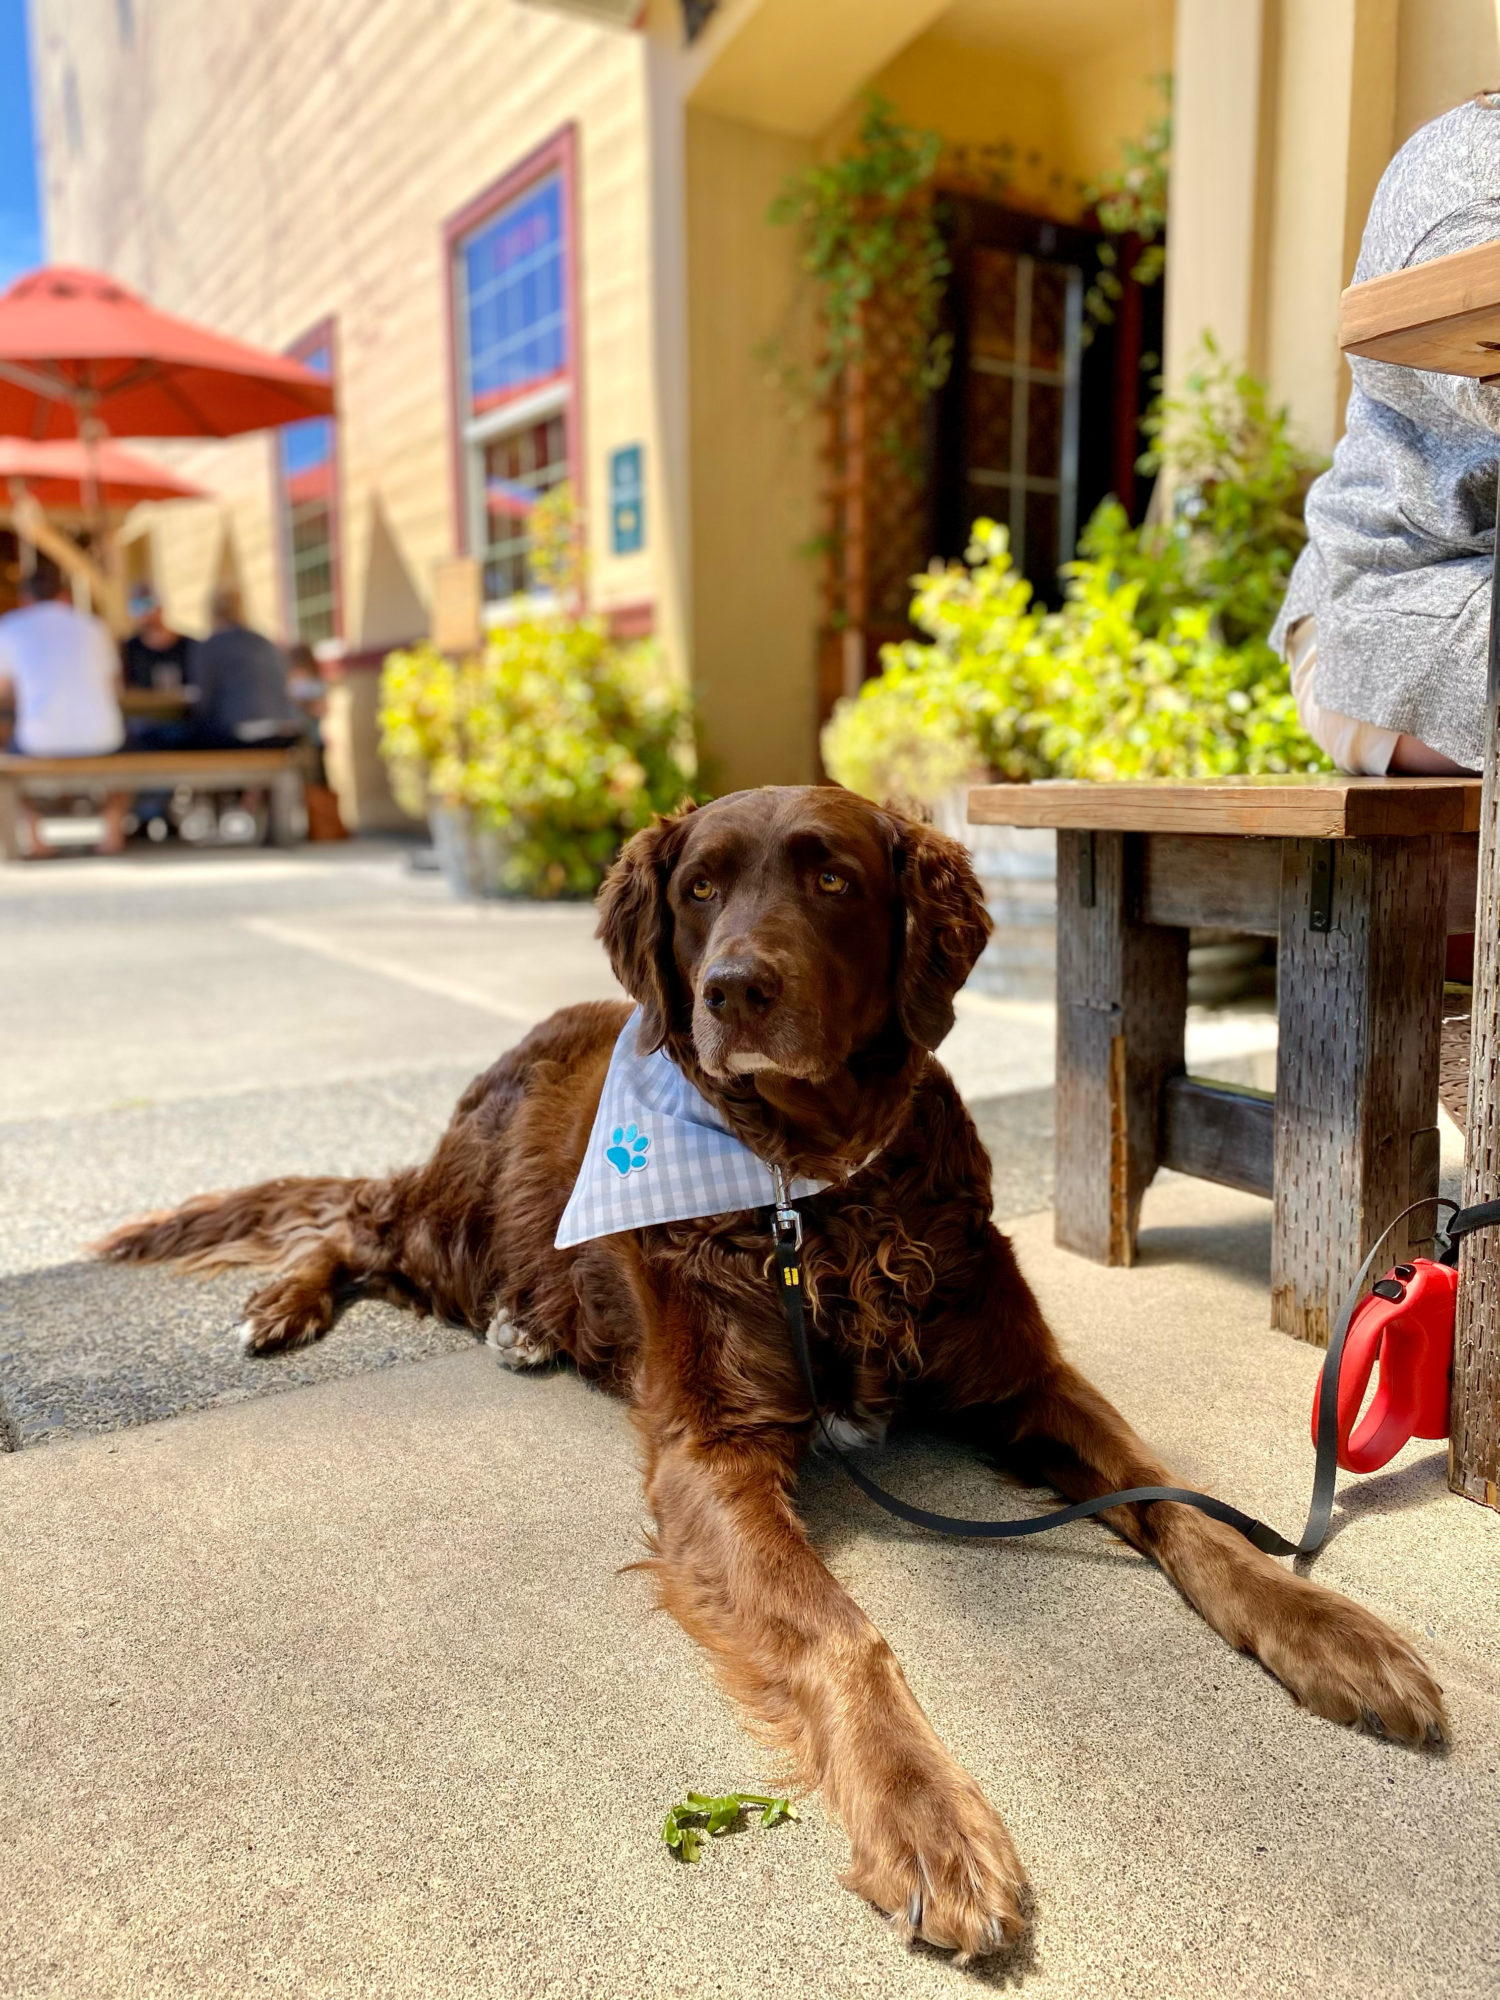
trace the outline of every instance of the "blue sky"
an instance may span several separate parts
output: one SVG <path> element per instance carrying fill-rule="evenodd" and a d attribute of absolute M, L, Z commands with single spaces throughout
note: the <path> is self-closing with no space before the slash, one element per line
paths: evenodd
<path fill-rule="evenodd" d="M 0 285 L 8 284 L 14 276 L 42 261 L 30 92 L 30 68 L 26 26 L 26 0 L 0 0 Z"/>

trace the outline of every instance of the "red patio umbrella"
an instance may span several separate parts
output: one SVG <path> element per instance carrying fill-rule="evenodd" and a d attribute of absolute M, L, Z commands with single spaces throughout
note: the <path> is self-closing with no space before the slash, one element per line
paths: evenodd
<path fill-rule="evenodd" d="M 53 265 L 25 275 L 0 294 L 0 431 L 33 440 L 85 436 L 101 427 L 118 436 L 225 437 L 334 412 L 332 384 L 294 360 L 241 343 L 155 309 L 114 278 L 79 268 Z"/>
<path fill-rule="evenodd" d="M 37 443 L 21 438 L 0 436 L 0 489 L 21 487 L 42 506 L 78 509 L 88 506 L 87 489 L 92 471 L 100 504 L 127 507 L 143 501 L 209 497 L 205 490 L 173 472 L 108 440 L 96 443 L 91 467 L 88 450 L 80 440 L 68 439 Z"/>

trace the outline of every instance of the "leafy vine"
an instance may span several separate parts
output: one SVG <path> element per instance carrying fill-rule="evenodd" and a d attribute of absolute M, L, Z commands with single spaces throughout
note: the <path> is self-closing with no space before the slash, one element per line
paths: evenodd
<path fill-rule="evenodd" d="M 886 98 L 867 93 L 854 143 L 844 154 L 790 177 L 771 204 L 767 218 L 774 226 L 795 228 L 802 241 L 802 267 L 819 290 L 823 354 L 806 382 L 785 366 L 778 370 L 785 388 L 825 398 L 845 370 L 866 357 L 872 301 L 899 331 L 914 384 L 924 395 L 942 386 L 951 363 L 951 338 L 942 327 L 943 299 L 951 269 L 939 191 L 940 182 L 965 185 L 993 197 L 1000 193 L 1009 177 L 1010 146 L 950 146 L 937 131 L 906 124 Z"/>
<path fill-rule="evenodd" d="M 864 359 L 867 338 L 867 306 L 877 294 L 903 328 L 913 371 L 924 390 L 938 387 L 948 371 L 949 344 L 940 330 L 941 305 L 950 262 L 932 199 L 932 187 L 942 153 L 941 135 L 904 124 L 887 100 L 873 94 L 866 99 L 855 144 L 840 157 L 810 167 L 790 178 L 770 206 L 767 219 L 775 226 L 796 228 L 802 239 L 802 266 L 821 292 L 824 346 L 810 386 L 817 397 L 826 394 L 844 370 Z"/>
<path fill-rule="evenodd" d="M 1154 79 L 1164 103 L 1141 140 L 1121 142 L 1121 163 L 1082 190 L 1084 205 L 1092 209 L 1106 235 L 1098 251 L 1099 270 L 1084 298 L 1085 340 L 1113 321 L 1115 306 L 1123 294 L 1118 245 L 1122 239 L 1133 238 L 1139 247 L 1127 277 L 1143 287 L 1160 281 L 1164 271 L 1172 124 L 1170 75 Z"/>

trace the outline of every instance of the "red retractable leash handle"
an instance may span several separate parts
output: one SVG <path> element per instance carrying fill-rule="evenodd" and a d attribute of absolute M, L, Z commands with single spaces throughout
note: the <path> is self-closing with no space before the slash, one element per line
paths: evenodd
<path fill-rule="evenodd" d="M 1458 1276 L 1455 1265 L 1420 1258 L 1396 1266 L 1377 1282 L 1352 1316 L 1337 1382 L 1337 1464 L 1348 1472 L 1367 1473 L 1383 1468 L 1412 1438 L 1437 1439 L 1448 1436 L 1451 1374 Z M 1356 1424 L 1376 1362 L 1380 1366 L 1377 1387 L 1363 1419 Z M 1312 1436 L 1316 1446 L 1322 1375 L 1312 1405 Z"/>

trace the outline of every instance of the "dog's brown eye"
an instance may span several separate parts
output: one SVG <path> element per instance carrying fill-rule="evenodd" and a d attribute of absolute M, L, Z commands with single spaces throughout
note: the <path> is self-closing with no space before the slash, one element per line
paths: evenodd
<path fill-rule="evenodd" d="M 714 894 L 713 883 L 706 878 L 698 877 L 691 884 L 689 893 L 694 900 L 703 901 L 709 900 Z"/>
<path fill-rule="evenodd" d="M 847 879 L 836 871 L 825 868 L 818 877 L 818 886 L 822 892 L 832 895 L 841 895 L 847 891 L 849 884 Z"/>

